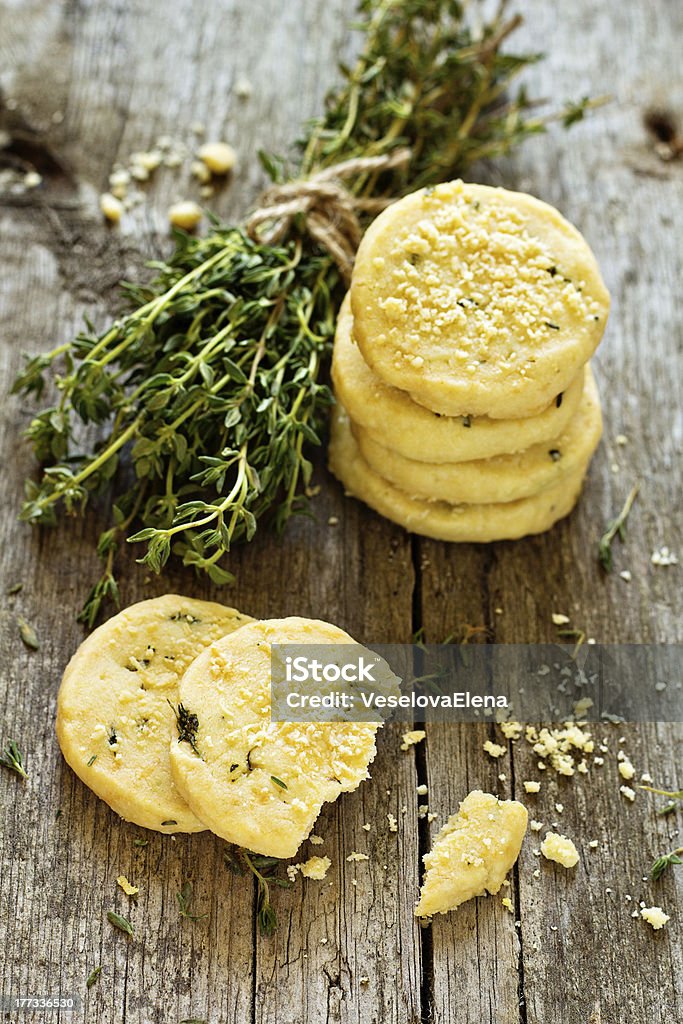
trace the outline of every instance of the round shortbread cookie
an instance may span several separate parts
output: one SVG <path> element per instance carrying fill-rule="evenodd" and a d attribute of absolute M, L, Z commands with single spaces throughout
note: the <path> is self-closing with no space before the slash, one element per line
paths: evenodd
<path fill-rule="evenodd" d="M 382 515 L 412 532 L 440 540 L 455 542 L 484 542 L 513 539 L 546 531 L 560 519 L 569 514 L 577 501 L 588 462 L 564 477 L 559 483 L 537 495 L 511 502 L 473 505 L 463 504 L 457 505 L 414 498 L 381 477 L 363 459 L 353 435 L 348 417 L 338 405 L 334 410 L 329 451 L 329 467 L 349 494 L 358 498 Z"/>
<path fill-rule="evenodd" d="M 202 831 L 207 827 L 195 816 L 177 790 L 170 774 L 169 741 L 174 732 L 179 679 L 188 666 L 210 643 L 254 620 L 230 607 L 171 594 L 133 604 L 104 623 L 83 642 L 67 665 L 57 699 L 57 735 L 64 757 L 79 778 L 124 819 L 144 827 L 165 833 Z"/>
<path fill-rule="evenodd" d="M 464 462 L 434 464 L 407 459 L 388 448 L 381 446 L 365 431 L 351 422 L 352 430 L 361 454 L 371 469 L 412 497 L 442 501 L 452 504 L 483 504 L 514 501 L 533 496 L 557 484 L 585 466 L 598 445 L 602 432 L 602 417 L 597 387 L 589 366 L 583 394 L 578 411 L 563 433 L 552 441 L 536 445 L 523 452 Z"/>
<path fill-rule="evenodd" d="M 579 232 L 552 207 L 526 194 L 455 181 L 413 193 L 387 208 L 369 228 L 358 250 L 351 286 L 354 335 L 366 362 L 383 380 L 411 394 L 418 403 L 447 416 L 472 415 L 505 419 L 537 415 L 565 390 L 592 355 L 603 333 L 609 309 L 609 297 L 593 254 Z"/>
<path fill-rule="evenodd" d="M 561 434 L 578 408 L 584 384 L 583 367 L 563 394 L 557 395 L 546 409 L 536 416 L 504 421 L 487 417 L 447 417 L 432 412 L 414 401 L 409 394 L 383 382 L 365 362 L 352 336 L 353 320 L 348 294 L 339 313 L 333 352 L 332 375 L 336 393 L 353 421 L 364 429 L 376 444 L 392 449 L 406 458 L 429 463 L 449 463 L 486 458 L 524 450 Z"/>
<path fill-rule="evenodd" d="M 198 716 L 195 746 L 176 738 L 171 743 L 171 767 L 177 787 L 197 815 L 216 835 L 257 853 L 284 858 L 293 856 L 310 832 L 324 802 L 336 800 L 340 793 L 354 790 L 368 775 L 368 764 L 374 759 L 377 724 L 357 723 L 271 722 L 270 718 L 271 644 L 356 644 L 346 632 L 326 622 L 294 617 L 257 622 L 215 643 L 191 664 L 180 683 L 180 702 L 189 714 Z"/>

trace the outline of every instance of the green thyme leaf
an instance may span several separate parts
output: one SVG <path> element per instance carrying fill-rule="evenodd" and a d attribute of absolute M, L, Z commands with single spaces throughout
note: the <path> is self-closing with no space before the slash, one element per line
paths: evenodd
<path fill-rule="evenodd" d="M 683 860 L 680 855 L 683 853 L 683 847 L 655 859 L 650 871 L 650 876 L 653 881 L 658 880 L 667 869 L 671 866 L 682 864 Z"/>
<path fill-rule="evenodd" d="M 102 966 L 99 966 L 91 971 L 86 980 L 86 990 L 92 988 L 99 978 L 102 971 Z"/>
<path fill-rule="evenodd" d="M 124 917 L 113 911 L 107 911 L 107 918 L 112 925 L 130 936 L 134 936 L 134 931 L 130 922 Z"/>
<path fill-rule="evenodd" d="M 617 534 L 623 542 L 625 535 L 625 524 L 639 490 L 639 485 L 635 484 L 629 493 L 619 514 L 608 523 L 607 527 L 598 544 L 598 558 L 605 572 L 611 572 L 613 565 L 612 544 Z"/>
<path fill-rule="evenodd" d="M 181 702 L 176 709 L 169 699 L 168 702 L 174 712 L 176 720 L 179 742 L 187 742 L 195 754 L 201 758 L 196 742 L 199 725 L 199 720 L 197 715 L 187 710 Z"/>
<path fill-rule="evenodd" d="M 1 765 L 13 771 L 24 779 L 28 778 L 28 774 L 25 767 L 22 755 L 15 741 L 10 740 L 7 746 L 0 755 L 0 765 Z"/>
<path fill-rule="evenodd" d="M 288 789 L 288 786 L 281 780 L 275 776 L 271 776 L 271 780 L 274 784 L 283 789 L 286 790 Z"/>
<path fill-rule="evenodd" d="M 666 816 L 672 813 L 677 809 L 678 803 L 677 801 L 671 801 L 656 811 L 659 816 Z"/>
<path fill-rule="evenodd" d="M 23 642 L 26 647 L 32 650 L 37 650 L 40 646 L 40 642 L 35 628 L 24 618 L 20 616 L 17 620 L 20 635 Z"/>

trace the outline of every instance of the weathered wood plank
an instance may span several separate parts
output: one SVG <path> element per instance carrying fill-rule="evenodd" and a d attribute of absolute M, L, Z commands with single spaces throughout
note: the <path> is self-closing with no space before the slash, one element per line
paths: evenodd
<path fill-rule="evenodd" d="M 4 579 L 26 581 L 12 604 L 36 624 L 44 643 L 38 655 L 18 651 L 14 607 L 4 615 L 6 662 L 16 662 L 4 698 L 3 732 L 20 738 L 31 759 L 31 778 L 3 825 L 3 856 L 13 862 L 3 877 L 3 922 L 16 922 L 4 942 L 6 971 L 2 991 L 57 988 L 82 992 L 89 969 L 103 963 L 102 978 L 88 996 L 88 1020 L 162 1021 L 197 1015 L 212 1020 L 419 1019 L 419 940 L 411 903 L 392 879 L 417 876 L 417 845 L 387 832 L 386 810 L 398 810 L 399 792 L 414 786 L 413 758 L 396 759 L 396 728 L 382 736 L 372 784 L 325 812 L 319 828 L 334 863 L 329 883 L 298 882 L 296 890 L 273 893 L 281 924 L 273 941 L 255 934 L 253 884 L 230 875 L 222 861 L 222 844 L 210 836 L 178 837 L 174 842 L 151 835 L 147 848 L 132 845 L 140 831 L 119 822 L 63 766 L 53 736 L 54 698 L 61 671 L 82 633 L 72 619 L 96 564 L 90 553 L 98 528 L 94 517 L 51 536 L 31 532 L 15 523 L 17 496 L 31 463 L 18 435 L 29 414 L 12 402 L 3 413 L 5 450 L 14 451 L 3 499 Z M 36 78 L 22 65 L 21 52 L 44 63 L 46 83 L 57 73 L 50 60 L 65 57 L 56 33 L 66 32 L 69 74 L 60 92 L 41 96 L 66 110 L 66 118 L 50 132 L 81 180 L 78 193 L 69 182 L 48 180 L 44 196 L 57 212 L 23 206 L 4 216 L 6 342 L 3 352 L 3 378 L 10 381 L 19 367 L 19 345 L 39 350 L 76 329 L 84 310 L 103 323 L 114 283 L 135 264 L 138 244 L 152 254 L 165 234 L 165 208 L 190 182 L 164 171 L 152 190 L 153 200 L 118 234 L 104 232 L 94 206 L 111 166 L 164 133 L 191 139 L 190 125 L 201 113 L 209 137 L 229 137 L 239 148 L 241 169 L 233 185 L 214 204 L 227 215 L 243 213 L 262 179 L 254 155 L 261 145 L 283 150 L 333 79 L 335 59 L 349 42 L 339 6 L 308 3 L 289 8 L 263 3 L 256 13 L 260 31 L 237 5 L 175 4 L 172 19 L 160 26 L 154 8 L 97 4 L 59 13 L 48 4 L 53 33 L 33 34 L 34 16 L 13 26 L 14 96 L 20 104 L 26 94 L 31 123 L 42 126 L 53 114 L 36 100 Z M 151 581 L 129 551 L 120 556 L 124 603 L 173 589 L 230 601 L 260 616 L 313 615 L 337 621 L 361 638 L 410 637 L 412 572 L 409 543 L 400 531 L 345 503 L 336 486 L 316 503 L 316 519 L 293 523 L 282 543 L 267 535 L 252 549 L 234 553 L 238 584 L 227 594 L 176 569 Z M 128 913 L 128 902 L 114 887 L 120 872 L 140 886 L 141 896 L 130 912 L 137 936 L 128 942 L 103 919 L 109 907 Z M 180 921 L 174 895 L 187 879 L 194 881 L 196 910 L 210 913 L 206 922 Z M 250 100 L 238 100 L 230 88 L 239 74 L 250 78 L 255 89 Z M 354 848 L 372 851 L 372 862 L 350 866 L 344 859 Z M 411 805 L 404 828 L 414 834 L 416 807 Z M 21 833 L 22 855 L 15 860 L 9 848 Z M 39 831 L 25 828 L 32 816 L 41 822 Z M 49 918 L 35 912 L 48 902 Z"/>
<path fill-rule="evenodd" d="M 556 97 L 612 93 L 613 102 L 570 135 L 558 131 L 525 147 L 493 181 L 533 192 L 559 207 L 585 233 L 597 253 L 613 298 L 611 320 L 596 362 L 605 415 L 605 434 L 577 512 L 547 535 L 513 544 L 455 548 L 421 541 L 423 622 L 429 638 L 438 641 L 462 621 L 486 625 L 497 642 L 552 642 L 558 639 L 551 612 L 568 614 L 572 626 L 603 643 L 680 641 L 680 569 L 653 567 L 649 558 L 656 547 L 681 541 L 680 488 L 681 333 L 673 284 L 683 272 L 683 256 L 670 216 L 683 199 L 682 166 L 664 165 L 653 155 L 640 121 L 650 102 L 679 104 L 678 59 L 669 43 L 682 14 L 679 6 L 662 2 L 647 7 L 609 3 L 561 10 L 535 1 L 526 5 L 521 41 L 548 54 L 529 76 L 537 94 Z M 495 764 L 483 751 L 475 730 L 428 727 L 432 800 L 451 813 L 473 783 L 485 782 L 500 795 L 499 770 L 513 781 L 512 791 L 546 827 L 528 837 L 514 878 L 520 903 L 520 987 L 526 1001 L 518 1012 L 510 987 L 500 989 L 498 964 L 484 922 L 474 929 L 472 912 L 461 911 L 434 927 L 433 1005 L 436 1020 L 600 1022 L 621 1018 L 673 1022 L 682 1016 L 683 974 L 678 943 L 681 876 L 656 884 L 642 880 L 656 854 L 677 846 L 681 819 L 656 817 L 654 802 L 641 792 L 632 806 L 620 795 L 616 756 L 620 736 L 639 773 L 648 771 L 661 786 L 679 788 L 683 736 L 679 725 L 594 727 L 611 748 L 604 767 L 568 781 L 537 770 L 537 758 L 522 741 Z M 615 573 L 606 577 L 596 564 L 597 538 L 636 480 L 642 484 L 623 545 L 615 545 Z M 553 821 L 578 843 L 582 859 L 574 872 L 540 861 L 533 853 Z M 640 900 L 663 905 L 672 916 L 668 931 L 656 934 L 630 915 Z M 448 955 L 436 956 L 439 944 L 481 964 L 481 978 L 470 971 L 466 997 Z M 500 930 L 513 927 L 508 914 L 490 898 L 478 913 Z M 541 795 L 527 798 L 522 781 L 543 778 Z M 514 940 L 497 951 L 511 965 Z M 619 577 L 622 568 L 632 571 L 631 583 Z M 592 838 L 600 840 L 598 851 L 587 847 Z"/>

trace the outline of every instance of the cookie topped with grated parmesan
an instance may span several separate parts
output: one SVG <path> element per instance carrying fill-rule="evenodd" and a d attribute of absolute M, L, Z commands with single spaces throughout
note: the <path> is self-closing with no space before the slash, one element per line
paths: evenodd
<path fill-rule="evenodd" d="M 333 801 L 342 793 L 354 790 L 369 776 L 368 766 L 375 756 L 376 723 L 271 722 L 271 644 L 356 644 L 346 632 L 326 622 L 293 617 L 255 622 L 233 634 L 217 641 L 192 663 L 180 683 L 180 702 L 198 721 L 194 746 L 175 736 L 171 743 L 171 765 L 176 785 L 196 814 L 216 835 L 257 853 L 282 858 L 294 856 L 312 828 L 324 802 Z"/>
<path fill-rule="evenodd" d="M 215 641 L 253 621 L 250 617 L 220 604 L 170 594 L 133 604 L 101 625 L 81 644 L 65 670 L 57 701 L 57 735 L 64 757 L 78 776 L 121 817 L 138 825 L 165 833 L 203 831 L 206 826 L 192 811 L 173 783 L 169 760 L 169 739 L 176 726 L 179 680 L 192 661 Z"/>
<path fill-rule="evenodd" d="M 574 380 L 601 340 L 609 309 L 609 297 L 593 254 L 581 234 L 552 207 L 531 196 L 502 189 L 453 181 L 415 192 L 392 205 L 373 222 L 359 248 L 351 285 L 354 335 L 365 361 L 380 378 L 400 389 L 431 410 L 449 416 L 476 415 L 503 419 L 537 415 Z"/>

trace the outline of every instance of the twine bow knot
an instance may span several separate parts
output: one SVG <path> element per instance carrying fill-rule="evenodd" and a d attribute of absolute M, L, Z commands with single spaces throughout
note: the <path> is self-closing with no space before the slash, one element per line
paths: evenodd
<path fill-rule="evenodd" d="M 354 195 L 344 184 L 344 179 L 369 173 L 375 174 L 409 164 L 411 153 L 406 147 L 381 156 L 355 158 L 335 164 L 309 177 L 271 186 L 262 195 L 258 207 L 247 220 L 247 233 L 255 241 L 267 244 L 276 244 L 286 236 L 296 216 L 303 215 L 307 232 L 332 257 L 347 285 L 362 233 L 360 215 L 364 213 L 377 214 L 392 202 L 390 198 L 370 198 Z"/>

